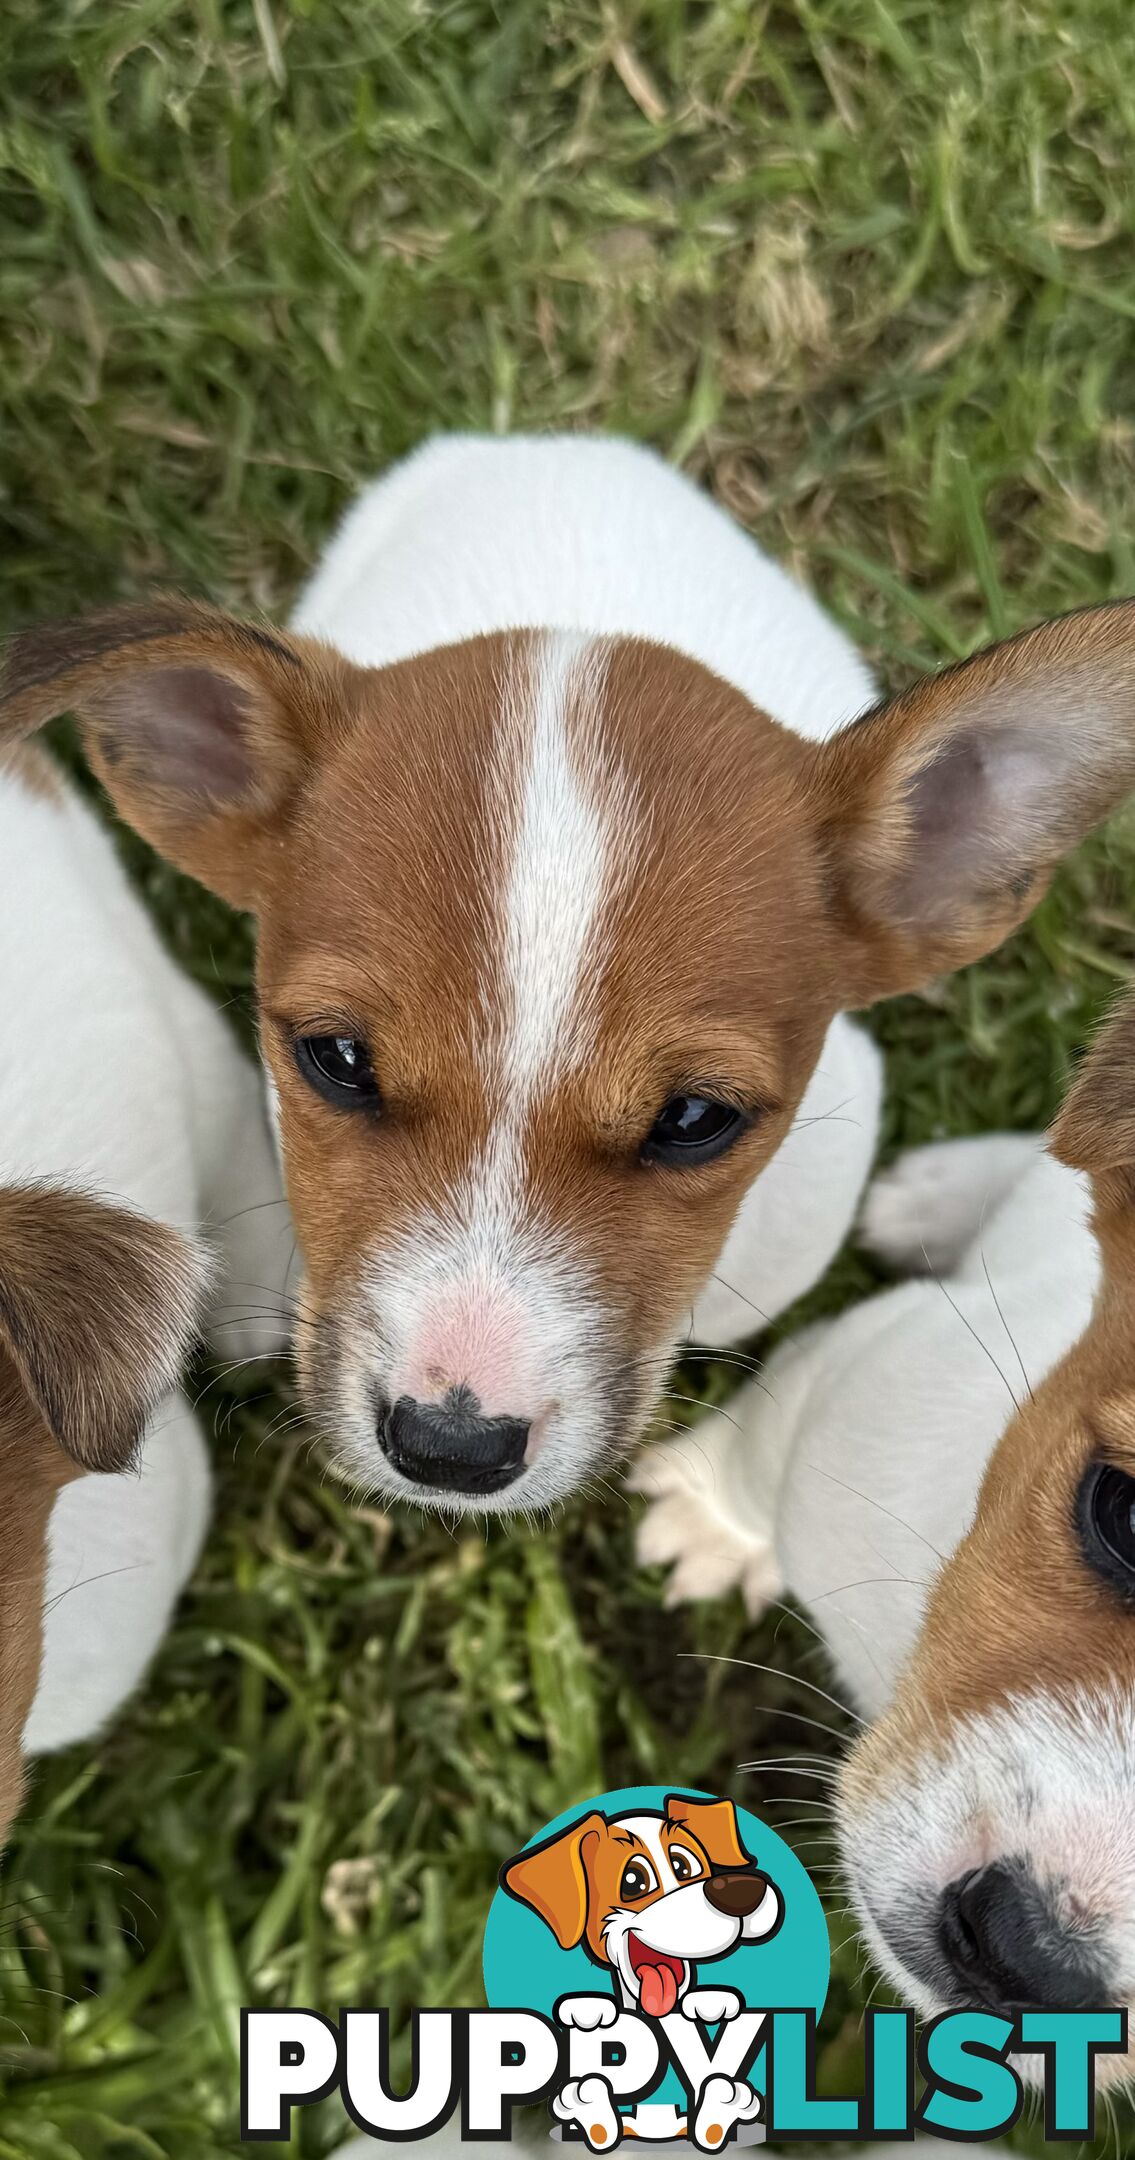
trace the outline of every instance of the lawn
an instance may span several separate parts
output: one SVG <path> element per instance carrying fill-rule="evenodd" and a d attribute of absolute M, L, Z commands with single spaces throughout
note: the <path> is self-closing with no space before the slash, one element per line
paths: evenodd
<path fill-rule="evenodd" d="M 1041 615 L 1135 589 L 1135 25 L 1128 0 L 548 0 L 5 0 L 0 19 L 0 628 L 167 582 L 282 614 L 353 486 L 441 427 L 625 429 L 678 460 L 823 596 L 893 683 Z M 26 2160 L 206 2160 L 236 2151 L 234 2045 L 241 2002 L 428 2004 L 476 1999 L 480 1928 L 499 1861 L 570 1800 L 640 1777 L 735 1790 L 823 1859 L 825 1784 L 800 1753 L 823 1662 L 790 1614 L 753 1629 L 736 1604 L 672 1616 L 632 1561 L 632 1508 L 578 1509 L 541 1535 L 392 1520 L 321 1479 L 273 1366 L 233 1378 L 201 1366 L 201 1413 L 216 1427 L 217 1509 L 212 1541 L 149 1687 L 102 1745 L 56 1759 L 38 1775 L 2 1877 L 0 2155 Z M 890 1061 L 888 1144 L 1048 1116 L 1079 1044 L 1135 962 L 1135 842 L 1118 830 L 1083 853 L 1019 939 L 995 960 L 873 1016 Z M 180 959 L 237 1017 L 248 1009 L 250 930 L 130 843 L 130 857 Z M 857 2014 L 869 1985 L 833 1893 L 835 1964 L 823 2073 L 855 2075 Z M 300 2116 L 292 2150 L 317 2160 L 339 2125 L 328 2105 Z M 678 1392 L 724 1398 L 730 1370 L 693 1365 Z M 817 1295 L 830 1304 L 871 1280 L 851 1256 Z M 742 1777 L 735 1766 L 764 1755 L 798 1762 Z"/>

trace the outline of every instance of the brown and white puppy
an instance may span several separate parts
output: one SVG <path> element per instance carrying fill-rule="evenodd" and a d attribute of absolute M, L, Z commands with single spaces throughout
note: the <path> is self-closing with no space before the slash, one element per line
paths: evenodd
<path fill-rule="evenodd" d="M 1050 1136 L 1049 1271 L 1075 1312 L 1091 1245 L 1099 1282 L 1089 1321 L 1076 1344 L 1048 1375 L 1026 1347 L 1019 1406 L 991 1457 L 971 1525 L 930 1590 L 921 1631 L 888 1710 L 856 1746 L 843 1776 L 838 1812 L 852 1888 L 885 1961 L 926 2009 L 966 2003 L 1070 2009 L 1124 2005 L 1135 2025 L 1135 1001 L 1129 1001 L 1090 1052 Z M 1131 2053 L 1099 2060 L 1100 2082 L 1131 2079 L 1135 2060 Z M 989 1264 L 1001 1300 L 1013 1289 L 1005 1267 Z M 1078 1184 L 1090 1188 L 1090 1219 L 1077 1207 Z M 1019 1297 L 1009 1309 L 1017 1339 Z"/>
<path fill-rule="evenodd" d="M 1128 1002 L 1088 1055 L 1050 1137 L 1005 1135 L 943 1143 L 907 1154 L 874 1185 L 865 1214 L 865 1235 L 909 1280 L 782 1344 L 753 1387 L 734 1397 L 718 1489 L 689 1533 L 697 1562 L 767 1586 L 773 1547 L 782 1582 L 805 1604 L 833 1654 L 842 1687 L 867 1721 L 840 1778 L 836 1824 L 849 1890 L 870 1947 L 892 1983 L 925 2016 L 956 2008 L 1076 2010 L 1135 2005 L 1135 1001 Z M 1132 2076 L 1131 2055 L 1100 2057 L 1100 2082 Z"/>
<path fill-rule="evenodd" d="M 92 1734 L 129 1693 L 152 1656 L 198 1546 L 207 1508 L 208 1472 L 201 1437 L 187 1408 L 170 1397 L 192 1338 L 211 1269 L 202 1248 L 161 1224 L 62 1186 L 0 1187 L 0 1842 L 20 1802 L 27 1756 Z M 163 1402 L 167 1407 L 142 1439 L 147 1422 Z"/>
<path fill-rule="evenodd" d="M 363 497 L 319 573 L 290 635 L 171 598 L 16 638 L 0 692 L 0 730 L 11 739 L 70 707 L 120 812 L 173 861 L 258 918 L 261 1034 L 277 1100 L 286 1180 L 307 1275 L 298 1346 L 304 1392 L 344 1468 L 373 1490 L 448 1507 L 538 1508 L 605 1470 L 642 1430 L 690 1311 L 702 1339 L 729 1340 L 815 1281 L 848 1230 L 874 1145 L 879 1070 L 867 1040 L 837 1015 L 986 953 L 1022 921 L 1064 855 L 1135 783 L 1135 604 L 1108 606 L 1034 631 L 873 709 L 867 671 L 820 610 L 685 481 L 628 444 L 576 441 L 434 444 Z"/>

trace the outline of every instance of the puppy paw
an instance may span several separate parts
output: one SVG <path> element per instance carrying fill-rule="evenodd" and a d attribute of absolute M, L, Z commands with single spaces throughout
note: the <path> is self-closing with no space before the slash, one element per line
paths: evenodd
<path fill-rule="evenodd" d="M 692 2021 L 704 2024 L 715 2024 L 732 2019 L 738 2015 L 742 2007 L 742 1998 L 737 1991 L 726 1988 L 697 1988 L 687 1992 L 680 2003 L 681 2014 Z"/>
<path fill-rule="evenodd" d="M 731 1451 L 737 1436 L 730 1421 L 717 1412 L 677 1439 L 647 1447 L 627 1477 L 628 1486 L 646 1496 L 650 1503 L 637 1529 L 636 1550 L 640 1565 L 666 1567 L 670 1570 L 664 1597 L 668 1605 L 718 1597 L 739 1586 L 750 1614 L 755 1619 L 783 1590 L 783 1580 L 774 1547 L 772 1517 L 758 1517 L 748 1490 L 743 1513 L 736 1505 Z"/>
<path fill-rule="evenodd" d="M 761 2119 L 761 2100 L 759 2094 L 744 2081 L 718 2075 L 708 2077 L 700 2095 L 693 2128 L 693 2141 L 705 2151 L 717 2152 L 724 2145 L 737 2124 Z"/>
<path fill-rule="evenodd" d="M 579 2080 L 569 2080 L 552 2099 L 552 2109 L 559 2119 L 577 2125 L 592 2152 L 609 2152 L 620 2140 L 621 2126 L 610 2087 L 604 2078 L 595 2074 Z"/>
<path fill-rule="evenodd" d="M 613 1997 L 598 1993 L 560 1999 L 556 2006 L 556 2019 L 562 2026 L 588 2031 L 604 2028 L 614 2024 L 618 2015 L 618 2007 Z"/>
<path fill-rule="evenodd" d="M 1033 1135 L 997 1134 L 930 1145 L 908 1151 L 870 1184 L 857 1227 L 859 1243 L 898 1273 L 937 1274 L 952 1272 L 981 1230 L 983 1222 L 1035 1160 L 1042 1142 Z"/>

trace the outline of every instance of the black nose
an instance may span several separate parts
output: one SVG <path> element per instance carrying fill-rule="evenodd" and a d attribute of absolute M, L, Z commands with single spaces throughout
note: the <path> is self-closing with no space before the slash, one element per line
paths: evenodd
<path fill-rule="evenodd" d="M 708 1902 L 714 1909 L 729 1917 L 744 1918 L 756 1911 L 761 1904 L 768 1889 L 768 1879 L 756 1870 L 712 1875 L 706 1882 L 705 1895 Z"/>
<path fill-rule="evenodd" d="M 1012 2015 L 1024 2009 L 1097 2010 L 1110 2000 L 1106 1980 L 1085 1945 L 1069 1942 L 1045 1894 L 1021 1861 L 1005 1861 L 971 1872 L 946 1886 L 939 1909 L 938 1933 L 942 1950 L 969 1996 L 985 2007 Z"/>
<path fill-rule="evenodd" d="M 512 1482 L 520 1472 L 530 1428 L 528 1422 L 504 1417 L 482 1417 L 477 1399 L 467 1388 L 452 1389 L 437 1405 L 402 1396 L 379 1421 L 379 1441 L 391 1465 L 412 1482 L 439 1490 L 476 1494 L 497 1491 Z"/>

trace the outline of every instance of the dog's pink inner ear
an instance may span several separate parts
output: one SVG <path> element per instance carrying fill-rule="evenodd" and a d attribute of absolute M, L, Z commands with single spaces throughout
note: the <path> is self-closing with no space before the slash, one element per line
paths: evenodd
<path fill-rule="evenodd" d="M 1044 846 L 1046 802 L 1059 779 L 1059 762 L 1023 730 L 1000 728 L 992 733 L 965 731 L 948 740 L 913 777 L 903 794 L 902 807 L 910 826 L 905 858 L 891 885 L 889 900 L 899 913 L 921 924 L 948 926 L 958 906 L 971 893 L 1010 884 L 1048 862 L 1053 848 Z"/>
<path fill-rule="evenodd" d="M 267 816 L 283 804 L 303 776 L 304 752 L 300 729 L 276 682 L 261 680 L 220 659 L 216 664 L 193 658 L 181 663 L 124 668 L 99 685 L 85 709 L 91 740 L 108 785 L 145 829 L 146 810 L 164 825 L 191 827 L 213 813 L 233 812 L 245 817 Z"/>
<path fill-rule="evenodd" d="M 1042 627 L 922 682 L 824 744 L 817 759 L 835 931 L 859 943 L 858 977 L 848 1001 L 859 1002 L 916 986 L 941 969 L 958 967 L 994 948 L 1030 912 L 1057 863 L 1135 788 L 1135 602 L 1085 612 Z"/>
<path fill-rule="evenodd" d="M 112 769 L 121 764 L 156 787 L 191 802 L 247 806 L 264 786 L 265 776 L 257 771 L 256 746 L 249 727 L 253 697 L 248 687 L 224 673 L 200 663 L 141 670 L 106 688 L 93 708 L 92 719 L 104 758 Z"/>

